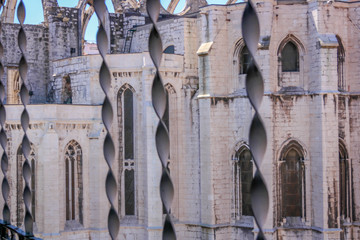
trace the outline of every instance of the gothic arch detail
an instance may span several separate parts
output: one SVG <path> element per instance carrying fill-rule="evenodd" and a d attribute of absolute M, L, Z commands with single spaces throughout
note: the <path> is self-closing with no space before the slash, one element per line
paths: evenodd
<path fill-rule="evenodd" d="M 72 139 L 66 146 L 64 155 L 65 165 L 65 194 L 66 216 L 66 221 L 76 221 L 83 225 L 83 178 L 82 174 L 83 158 L 82 148 L 78 142 Z"/>
<path fill-rule="evenodd" d="M 346 91 L 347 89 L 346 90 L 345 72 L 345 63 L 344 65 L 345 59 L 345 49 L 343 45 L 343 43 L 341 39 L 337 34 L 336 37 L 338 42 L 337 53 L 337 65 L 338 83 L 338 90 L 342 91 Z"/>
<path fill-rule="evenodd" d="M 297 87 L 304 88 L 304 76 L 303 78 L 304 70 L 304 62 L 305 48 L 301 41 L 297 37 L 292 34 L 288 34 L 280 43 L 277 49 L 278 73 L 278 86 L 283 87 Z"/>
<path fill-rule="evenodd" d="M 119 206 L 119 215 L 122 217 L 136 215 L 136 171 L 135 140 L 135 113 L 134 109 L 135 105 L 135 90 L 130 84 L 126 83 L 119 89 L 117 96 L 117 114 L 119 134 Z"/>
<path fill-rule="evenodd" d="M 300 223 L 302 219 L 306 219 L 306 178 L 305 155 L 306 153 L 304 149 L 301 144 L 294 140 L 290 140 L 281 150 L 280 154 L 279 163 L 278 179 L 279 185 L 278 187 L 279 191 L 279 198 L 278 210 L 279 222 L 283 222 L 283 219 L 294 218 L 296 220 L 291 222 Z"/>
<path fill-rule="evenodd" d="M 234 91 L 245 88 L 245 76 L 247 68 L 249 65 L 251 58 L 248 50 L 243 39 L 241 38 L 235 43 L 234 48 L 232 60 L 233 68 L 233 81 Z"/>
<path fill-rule="evenodd" d="M 339 184 L 340 206 L 340 220 L 341 224 L 352 221 L 353 216 L 352 211 L 352 180 L 351 161 L 349 158 L 347 149 L 345 143 L 342 139 L 339 139 Z"/>
<path fill-rule="evenodd" d="M 253 164 L 252 155 L 248 146 L 244 142 L 236 151 L 232 158 L 233 162 L 233 191 L 234 195 L 233 199 L 234 203 L 235 215 L 236 220 L 240 220 L 244 216 L 253 216 L 251 205 L 251 194 L 250 192 L 251 188 L 251 184 L 253 176 Z"/>

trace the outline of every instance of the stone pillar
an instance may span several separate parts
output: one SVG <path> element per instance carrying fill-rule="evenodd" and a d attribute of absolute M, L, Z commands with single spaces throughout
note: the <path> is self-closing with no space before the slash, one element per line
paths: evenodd
<path fill-rule="evenodd" d="M 143 108 L 143 119 L 146 131 L 143 134 L 143 148 L 145 159 L 144 158 L 146 173 L 146 197 L 145 203 L 147 211 L 147 215 L 145 217 L 147 224 L 148 234 L 147 239 L 152 240 L 156 240 L 161 238 L 162 230 L 162 204 L 160 194 L 161 165 L 159 157 L 158 158 L 155 142 L 155 138 L 156 128 L 159 120 L 158 119 L 153 108 L 151 98 L 151 88 L 154 75 L 154 68 L 146 65 L 144 63 L 142 75 L 142 81 L 143 85 L 142 89 L 144 89 L 142 98 L 143 100 L 142 104 Z M 150 63 L 150 58 L 148 64 Z"/>
<path fill-rule="evenodd" d="M 87 199 L 89 208 L 84 208 L 83 214 L 84 213 L 88 214 L 88 219 L 85 218 L 86 215 L 84 215 L 84 226 L 87 226 L 91 228 L 107 230 L 107 220 L 109 208 L 108 200 L 106 196 L 105 187 L 105 182 L 106 176 L 108 169 L 106 162 L 103 155 L 103 143 L 104 139 L 101 135 L 102 130 L 104 126 L 100 123 L 94 123 L 91 133 L 89 135 L 89 149 L 87 149 L 88 163 L 88 171 L 83 171 L 83 173 L 88 172 L 88 176 L 83 175 L 83 180 L 88 179 L 88 183 L 87 187 L 84 183 L 84 186 L 88 188 L 88 196 L 84 195 L 84 201 L 86 197 Z M 114 172 L 117 173 L 116 169 L 114 167 Z"/>
<path fill-rule="evenodd" d="M 38 210 L 36 222 L 39 232 L 43 232 L 45 234 L 59 233 L 64 228 L 61 224 L 62 211 L 64 213 L 65 201 L 64 192 L 62 192 L 64 184 L 61 180 L 62 179 L 61 174 L 64 172 L 60 170 L 64 167 L 64 162 L 60 156 L 59 141 L 59 137 L 55 130 L 55 124 L 51 122 L 47 124 L 47 129 L 39 145 L 40 146 L 39 150 L 37 166 L 37 183 L 43 183 L 43 188 L 38 188 L 38 193 L 37 202 Z"/>

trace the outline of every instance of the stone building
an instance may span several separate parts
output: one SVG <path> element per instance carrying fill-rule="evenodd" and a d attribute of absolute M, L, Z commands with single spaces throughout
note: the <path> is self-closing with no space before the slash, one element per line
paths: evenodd
<path fill-rule="evenodd" d="M 255 5 L 260 21 L 261 31 L 256 58 L 265 80 L 265 93 L 261 110 L 268 136 L 267 150 L 262 168 L 270 194 L 270 207 L 265 227 L 267 239 L 360 239 L 360 50 L 360 5 L 359 1 L 287 0 L 255 0 Z M 163 10 L 158 24 L 164 49 L 160 70 L 168 95 L 168 109 L 164 119 L 169 129 L 171 143 L 168 164 L 175 188 L 172 212 L 178 239 L 254 239 L 257 229 L 253 222 L 249 190 L 254 169 L 247 143 L 249 127 L 253 112 L 245 92 L 245 75 L 250 56 L 242 38 L 241 19 L 245 4 L 231 1 L 224 5 L 208 5 L 205 0 L 187 0 L 183 12 L 175 16 Z M 104 95 L 99 84 L 99 69 L 102 61 L 99 55 L 84 55 L 84 34 L 88 21 L 94 12 L 92 0 L 80 0 L 75 8 L 60 7 L 56 0 L 43 0 L 44 24 L 24 26 L 28 44 L 26 56 L 29 66 L 28 88 L 31 95 L 29 136 L 33 149 L 31 153 L 33 206 L 36 236 L 46 239 L 109 239 L 106 222 L 109 206 L 104 189 L 107 166 L 103 158 L 102 145 L 105 135 L 100 112 Z M 118 211 L 120 218 L 120 231 L 118 239 L 160 239 L 163 219 L 159 190 L 161 166 L 157 156 L 154 137 L 157 121 L 151 102 L 151 85 L 155 70 L 148 53 L 148 38 L 151 26 L 145 11 L 145 2 L 112 0 L 117 13 L 109 13 L 106 19 L 109 38 L 109 54 L 107 58 L 112 75 L 112 101 L 115 113 L 112 132 L 117 147 L 115 169 L 118 179 Z M 2 27 L 1 42 L 4 47 L 4 57 L 0 60 L 5 68 L 7 128 L 9 164 L 10 195 L 9 199 L 12 224 L 23 228 L 24 209 L 22 195 L 23 182 L 21 168 L 23 158 L 20 145 L 23 134 L 19 119 L 23 107 L 20 103 L 19 94 L 21 80 L 18 73 L 20 53 L 17 43 L 19 25 L 13 23 L 16 0 L 6 0 L 1 19 Z M 172 1 L 168 10 L 173 13 L 177 1 Z"/>

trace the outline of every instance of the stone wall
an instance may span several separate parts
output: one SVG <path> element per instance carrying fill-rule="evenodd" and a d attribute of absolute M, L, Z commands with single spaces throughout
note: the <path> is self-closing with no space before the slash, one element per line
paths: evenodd
<path fill-rule="evenodd" d="M 25 25 L 24 29 L 27 37 L 27 49 L 25 56 L 28 63 L 28 77 L 27 88 L 34 93 L 29 100 L 33 103 L 41 103 L 45 102 L 46 96 L 46 84 L 49 79 L 49 68 L 48 50 L 49 52 L 48 44 L 49 38 L 47 29 L 40 25 Z M 9 68 L 18 69 L 18 65 L 20 60 L 20 51 L 17 40 L 20 27 L 20 25 L 7 23 L 8 24 L 2 24 L 2 37 L 1 41 L 4 48 L 4 56 L 2 61 L 5 68 L 5 82 L 14 81 L 14 79 L 7 79 L 7 69 Z"/>

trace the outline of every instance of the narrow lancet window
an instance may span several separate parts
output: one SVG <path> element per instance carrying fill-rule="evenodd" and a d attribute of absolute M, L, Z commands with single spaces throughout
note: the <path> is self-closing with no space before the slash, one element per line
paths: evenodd
<path fill-rule="evenodd" d="M 75 220 L 82 224 L 82 200 L 83 196 L 82 175 L 82 150 L 80 145 L 76 141 L 72 140 L 67 145 L 65 149 L 65 187 L 66 193 L 65 192 L 66 201 L 66 221 Z"/>

